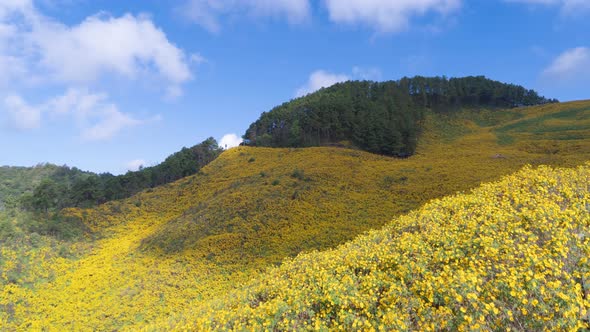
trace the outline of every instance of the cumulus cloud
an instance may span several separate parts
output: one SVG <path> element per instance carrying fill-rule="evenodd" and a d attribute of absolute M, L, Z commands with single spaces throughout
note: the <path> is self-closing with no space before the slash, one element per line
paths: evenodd
<path fill-rule="evenodd" d="M 222 137 L 219 144 L 221 148 L 228 149 L 234 147 L 239 146 L 240 143 L 242 143 L 243 139 L 237 135 L 233 133 L 229 134 L 227 134 Z"/>
<path fill-rule="evenodd" d="M 349 76 L 342 74 L 336 74 L 332 73 L 322 70 L 317 70 L 310 75 L 307 83 L 299 88 L 297 90 L 295 96 L 297 97 L 301 97 L 314 92 L 322 88 L 328 87 L 340 82 L 351 80 Z"/>
<path fill-rule="evenodd" d="M 0 73 L 2 73 L 0 76 L 0 86 L 7 84 L 16 80 L 27 80 L 28 75 L 28 71 L 26 63 L 21 59 L 15 56 L 7 55 L 0 54 Z M 0 44 L 0 50 L 3 48 Z"/>
<path fill-rule="evenodd" d="M 382 73 L 380 69 L 376 67 L 369 67 L 353 66 L 351 74 L 339 74 L 333 73 L 323 70 L 317 70 L 310 74 L 307 82 L 296 90 L 295 97 L 301 97 L 314 92 L 322 88 L 329 87 L 337 83 L 353 80 L 365 80 L 378 81 L 382 79 Z"/>
<path fill-rule="evenodd" d="M 330 20 L 336 23 L 353 24 L 360 24 L 368 26 L 375 29 L 380 32 L 390 33 L 400 31 L 406 29 L 409 25 L 412 18 L 425 15 L 432 12 L 437 13 L 442 15 L 446 15 L 460 8 L 461 4 L 461 0 L 398 0 L 394 1 L 388 0 L 324 0 L 329 14 Z"/>
<path fill-rule="evenodd" d="M 95 141 L 108 140 L 127 128 L 139 125 L 145 123 L 145 120 L 139 120 L 134 118 L 129 114 L 121 112 L 115 104 L 109 101 L 109 96 L 105 93 L 90 93 L 87 89 L 77 88 L 69 88 L 64 95 L 55 97 L 45 103 L 44 108 L 45 110 L 55 116 L 69 116 L 75 120 L 81 131 L 81 137 L 86 140 Z"/>
<path fill-rule="evenodd" d="M 108 95 L 104 93 L 89 93 L 88 89 L 74 88 L 69 88 L 63 95 L 57 96 L 49 100 L 46 104 L 46 108 L 52 113 L 61 115 L 66 114 L 71 114 L 75 115 L 79 118 L 84 118 L 90 114 L 99 104 L 103 103 L 108 99 Z"/>
<path fill-rule="evenodd" d="M 567 50 L 554 59 L 552 63 L 543 71 L 543 75 L 550 79 L 562 80 L 563 81 L 571 80 L 590 79 L 590 48 L 586 47 L 579 47 Z"/>
<path fill-rule="evenodd" d="M 116 105 L 109 101 L 109 96 L 105 93 L 91 93 L 86 89 L 70 88 L 62 95 L 54 97 L 41 104 L 33 106 L 28 103 L 21 97 L 17 95 L 8 96 L 4 101 L 4 108 L 10 119 L 10 125 L 18 129 L 32 129 L 41 127 L 44 118 L 51 117 L 62 119 L 71 119 L 79 129 L 81 138 L 91 141 L 97 141 L 110 139 L 125 129 L 145 123 L 151 120 L 139 120 L 128 114 L 120 111 Z"/>
<path fill-rule="evenodd" d="M 49 24 L 43 24 L 44 29 L 38 28 L 29 37 L 38 48 L 41 64 L 54 74 L 57 79 L 69 82 L 85 82 L 97 80 L 103 74 L 113 73 L 131 79 L 136 79 L 142 73 L 155 70 L 156 74 L 173 86 L 177 86 L 187 81 L 192 77 L 183 52 L 168 41 L 164 33 L 145 17 L 136 17 L 128 14 L 119 18 L 97 16 L 89 17 L 78 26 L 68 27 L 57 23 Z"/>
<path fill-rule="evenodd" d="M 127 162 L 125 166 L 128 171 L 136 171 L 145 166 L 146 162 L 142 159 L 137 159 L 135 160 L 134 160 Z"/>
<path fill-rule="evenodd" d="M 31 11 L 32 7 L 32 0 L 3 0 L 0 4 L 0 19 L 4 18 L 17 12 L 27 12 Z"/>
<path fill-rule="evenodd" d="M 43 15 L 28 0 L 3 0 L 0 5 L 0 68 L 16 68 L 10 74 L 24 78 L 31 72 L 43 73 L 46 80 L 69 83 L 93 82 L 107 75 L 114 75 L 131 80 L 146 77 L 155 77 L 165 83 L 164 89 L 172 88 L 178 91 L 181 85 L 192 78 L 190 67 L 191 59 L 184 52 L 169 41 L 164 32 L 160 29 L 146 16 L 136 16 L 129 14 L 119 17 L 113 17 L 104 13 L 89 17 L 78 24 L 69 26 Z"/>
<path fill-rule="evenodd" d="M 195 23 L 212 32 L 219 32 L 221 29 L 220 17 L 227 17 L 233 18 L 241 16 L 245 13 L 249 16 L 257 18 L 262 17 L 286 18 L 289 23 L 294 24 L 300 23 L 306 21 L 310 14 L 310 5 L 308 0 L 189 0 L 180 9 L 182 14 Z"/>
<path fill-rule="evenodd" d="M 14 127 L 18 129 L 32 129 L 39 128 L 41 124 L 41 109 L 30 105 L 23 100 L 20 96 L 14 95 L 10 95 L 4 99 L 4 105 L 10 120 L 9 120 Z"/>
<path fill-rule="evenodd" d="M 560 6 L 562 14 L 576 14 L 581 11 L 585 11 L 590 10 L 590 1 L 586 0 L 503 0 L 506 2 L 517 3 L 521 3 L 531 5 L 543 5 Z"/>

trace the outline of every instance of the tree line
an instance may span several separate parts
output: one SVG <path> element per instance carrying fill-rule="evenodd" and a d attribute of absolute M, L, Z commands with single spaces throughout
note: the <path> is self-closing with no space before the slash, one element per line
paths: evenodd
<path fill-rule="evenodd" d="M 142 168 L 137 171 L 130 171 L 125 174 L 116 176 L 109 173 L 97 174 L 89 172 L 84 172 L 74 167 L 59 166 L 55 172 L 43 180 L 31 192 L 23 194 L 20 199 L 20 205 L 24 210 L 47 213 L 69 207 L 91 207 L 108 201 L 121 199 L 129 197 L 143 190 L 172 182 L 184 177 L 197 173 L 201 168 L 215 159 L 222 151 L 214 138 L 210 137 L 204 141 L 190 148 L 184 148 L 168 157 L 161 163 L 155 166 Z"/>
<path fill-rule="evenodd" d="M 431 77 L 416 76 L 412 78 L 406 77 L 396 81 L 377 82 L 367 81 L 350 81 L 336 84 L 330 87 L 280 105 L 269 112 L 264 112 L 258 120 L 250 125 L 243 137 L 248 145 L 275 147 L 297 147 L 316 146 L 345 141 L 349 141 L 357 147 L 370 152 L 401 157 L 409 156 L 414 154 L 426 109 L 436 112 L 450 112 L 463 108 L 508 108 L 558 102 L 557 100 L 544 98 L 533 90 L 528 90 L 521 86 L 494 81 L 482 76 L 473 76 L 461 78 Z"/>

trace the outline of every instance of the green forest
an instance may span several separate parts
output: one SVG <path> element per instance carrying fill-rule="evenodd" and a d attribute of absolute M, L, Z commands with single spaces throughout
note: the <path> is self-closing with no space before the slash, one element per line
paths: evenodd
<path fill-rule="evenodd" d="M 40 165 L 34 168 L 16 167 L 4 167 L 0 169 L 0 200 L 2 204 L 13 208 L 17 207 L 27 211 L 46 214 L 69 207 L 91 207 L 108 201 L 126 198 L 146 189 L 166 184 L 196 173 L 203 167 L 216 158 L 222 151 L 215 139 L 210 137 L 204 141 L 190 148 L 184 148 L 168 157 L 161 163 L 155 166 L 142 168 L 137 171 L 130 171 L 125 174 L 116 176 L 109 173 L 98 174 L 82 171 L 75 167 L 48 165 Z M 21 178 L 29 178 L 29 181 L 20 181 Z"/>
<path fill-rule="evenodd" d="M 32 167 L 4 166 L 0 167 L 0 210 L 12 210 L 20 206 L 21 196 L 26 193 L 32 193 L 35 188 L 42 182 L 47 179 L 51 179 L 54 181 L 70 185 L 73 180 L 78 177 L 83 177 L 94 173 L 84 172 L 74 167 L 61 166 L 45 163 L 36 165 Z"/>
<path fill-rule="evenodd" d="M 520 107 L 557 102 L 557 100 L 541 97 L 533 90 L 528 90 L 521 86 L 494 81 L 481 76 L 473 76 L 461 78 L 429 77 L 416 76 L 412 78 L 405 77 L 396 81 L 377 82 L 367 81 L 350 81 L 337 84 L 319 91 L 283 104 L 265 113 L 248 128 L 244 136 L 245 144 L 256 146 L 277 147 L 300 147 L 319 146 L 346 141 L 363 150 L 374 153 L 400 157 L 411 156 L 415 151 L 426 109 L 442 113 L 450 112 L 464 108 L 489 108 L 494 109 Z"/>

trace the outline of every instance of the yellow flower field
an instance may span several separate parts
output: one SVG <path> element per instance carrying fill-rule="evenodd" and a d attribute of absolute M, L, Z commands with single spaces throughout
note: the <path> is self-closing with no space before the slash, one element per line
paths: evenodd
<path fill-rule="evenodd" d="M 400 160 L 349 149 L 330 147 L 283 149 L 241 147 L 229 150 L 194 176 L 89 210 L 73 209 L 62 212 L 89 228 L 85 237 L 70 242 L 33 233 L 14 240 L 0 239 L 0 330 L 168 330 L 173 328 L 296 329 L 323 329 L 368 330 L 384 323 L 390 327 L 421 329 L 479 327 L 484 331 L 500 323 L 516 330 L 527 328 L 576 329 L 587 306 L 580 280 L 586 280 L 586 262 L 581 259 L 586 252 L 588 165 L 575 169 L 534 168 L 541 164 L 573 168 L 590 160 L 590 101 L 584 101 L 503 111 L 480 111 L 428 116 L 416 156 Z M 432 200 L 462 192 L 521 170 L 527 164 L 533 165 L 497 184 L 486 185 L 471 195 L 459 195 L 425 204 Z"/>
<path fill-rule="evenodd" d="M 264 274 L 241 290 L 185 313 L 185 325 L 174 326 L 179 329 L 276 331 L 285 330 L 371 330 L 376 331 L 403 330 L 464 330 L 487 331 L 491 330 L 570 331 L 589 327 L 590 285 L 590 167 L 590 163 L 576 169 L 526 168 L 496 183 L 485 185 L 469 194 L 464 194 L 433 201 L 418 211 L 394 220 L 381 230 L 371 232 L 333 250 L 303 254 Z"/>

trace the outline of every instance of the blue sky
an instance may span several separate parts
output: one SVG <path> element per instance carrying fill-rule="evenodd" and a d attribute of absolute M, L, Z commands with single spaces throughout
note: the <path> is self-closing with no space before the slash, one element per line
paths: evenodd
<path fill-rule="evenodd" d="M 64 164 L 98 172 L 122 173 L 139 165 L 152 166 L 184 146 L 191 146 L 211 136 L 230 146 L 262 112 L 293 98 L 347 79 L 390 80 L 412 75 L 445 76 L 485 75 L 493 79 L 522 85 L 563 101 L 590 98 L 590 1 L 580 0 L 181 0 L 174 1 L 61 0 L 0 0 L 0 164 L 29 166 L 43 162 Z"/>

